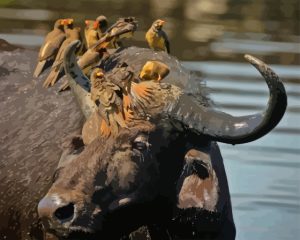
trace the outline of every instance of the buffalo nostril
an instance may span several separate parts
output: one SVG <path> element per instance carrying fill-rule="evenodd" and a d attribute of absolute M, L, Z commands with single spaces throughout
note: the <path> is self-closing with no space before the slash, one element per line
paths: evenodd
<path fill-rule="evenodd" d="M 74 205 L 73 203 L 69 203 L 68 205 L 61 207 L 55 210 L 54 215 L 58 220 L 62 221 L 71 220 L 69 219 L 73 218 L 74 214 Z"/>

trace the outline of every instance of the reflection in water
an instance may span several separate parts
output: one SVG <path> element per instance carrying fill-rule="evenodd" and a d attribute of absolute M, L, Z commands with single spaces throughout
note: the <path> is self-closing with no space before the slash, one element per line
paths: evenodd
<path fill-rule="evenodd" d="M 243 53 L 253 54 L 269 63 L 282 78 L 286 84 L 289 100 L 288 111 L 279 125 L 273 132 L 259 140 L 245 145 L 235 146 L 221 145 L 232 195 L 235 219 L 237 227 L 237 239 L 244 240 L 286 239 L 290 240 L 300 238 L 300 165 L 299 158 L 300 152 L 299 129 L 300 115 L 300 67 L 300 31 L 299 22 L 300 8 L 298 0 L 184 0 L 151 0 L 147 1 L 129 0 L 100 1 L 92 0 L 49 0 L 45 1 L 31 0 L 1 0 L 0 5 L 0 38 L 25 46 L 36 47 L 40 45 L 46 33 L 51 29 L 55 19 L 61 17 L 74 17 L 77 25 L 83 26 L 84 19 L 92 18 L 104 13 L 112 24 L 120 16 L 136 16 L 139 21 L 139 28 L 134 38 L 126 43 L 146 47 L 144 34 L 154 19 L 161 18 L 168 20 L 165 29 L 170 38 L 172 54 L 183 60 L 186 67 L 195 70 L 202 70 L 208 85 L 212 90 L 212 98 L 225 111 L 237 115 L 259 111 L 265 106 L 268 96 L 267 87 L 256 71 L 243 60 Z"/>

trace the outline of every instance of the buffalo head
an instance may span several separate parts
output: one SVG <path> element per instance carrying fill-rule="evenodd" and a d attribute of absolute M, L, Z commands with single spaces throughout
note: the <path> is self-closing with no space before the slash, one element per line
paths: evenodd
<path fill-rule="evenodd" d="M 253 141 L 265 135 L 277 125 L 285 112 L 287 101 L 284 86 L 275 73 L 266 64 L 247 54 L 246 59 L 259 70 L 269 87 L 270 97 L 266 111 L 254 115 L 235 117 L 226 113 L 215 110 L 196 93 L 199 89 L 194 86 L 195 82 L 176 60 L 164 53 L 156 53 L 151 50 L 132 48 L 125 49 L 112 55 L 102 67 L 115 85 L 119 80 L 114 80 L 114 76 L 120 76 L 118 70 L 130 73 L 138 79 L 141 68 L 149 60 L 157 60 L 166 63 L 170 69 L 170 74 L 161 82 L 155 82 L 149 88 L 150 94 L 139 96 L 134 93 L 131 102 L 133 117 L 126 121 L 126 127 L 121 127 L 113 134 L 103 134 L 103 124 L 109 124 L 103 115 L 97 113 L 97 106 L 91 101 L 89 81 L 76 64 L 75 52 L 77 41 L 69 46 L 65 56 L 65 70 L 68 76 L 70 85 L 87 120 L 83 129 L 83 143 L 72 145 L 66 151 L 54 176 L 53 183 L 47 194 L 39 203 L 38 210 L 46 228 L 60 236 L 73 237 L 84 233 L 86 238 L 95 234 L 118 238 L 144 224 L 164 224 L 174 218 L 174 209 L 188 207 L 188 201 L 184 194 L 193 182 L 198 182 L 192 177 L 182 180 L 182 174 L 191 175 L 195 172 L 199 179 L 210 179 L 204 183 L 212 190 L 205 193 L 210 202 L 202 205 L 192 204 L 191 207 L 202 208 L 211 212 L 217 211 L 222 215 L 222 207 L 217 196 L 218 184 L 210 160 L 212 142 L 216 141 L 233 144 L 239 144 Z M 200 156 L 196 165 L 184 160 L 185 154 L 192 148 L 200 149 L 204 154 Z M 121 62 L 126 62 L 126 66 L 122 65 Z M 140 84 L 138 80 L 133 84 Z"/>

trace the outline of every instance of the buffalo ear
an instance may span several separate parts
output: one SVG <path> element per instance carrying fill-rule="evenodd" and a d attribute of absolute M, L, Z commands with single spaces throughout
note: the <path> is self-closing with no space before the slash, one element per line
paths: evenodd
<path fill-rule="evenodd" d="M 177 185 L 178 202 L 177 206 L 182 209 L 193 208 L 199 208 L 204 209 L 210 211 L 215 211 L 219 196 L 219 190 L 218 179 L 212 166 L 210 155 L 204 152 L 198 150 L 192 149 L 185 156 L 185 163 Z"/>

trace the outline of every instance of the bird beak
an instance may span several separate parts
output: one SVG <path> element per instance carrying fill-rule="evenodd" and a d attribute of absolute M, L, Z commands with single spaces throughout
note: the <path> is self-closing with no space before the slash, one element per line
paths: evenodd
<path fill-rule="evenodd" d="M 162 20 L 160 22 L 161 27 L 162 26 L 163 26 L 166 21 Z"/>

